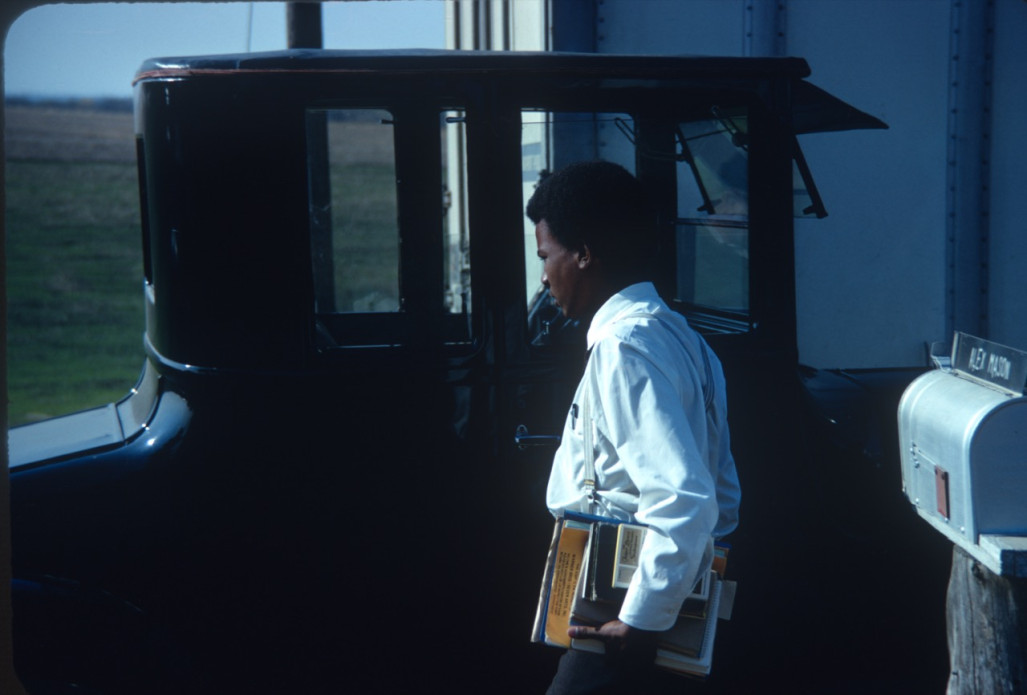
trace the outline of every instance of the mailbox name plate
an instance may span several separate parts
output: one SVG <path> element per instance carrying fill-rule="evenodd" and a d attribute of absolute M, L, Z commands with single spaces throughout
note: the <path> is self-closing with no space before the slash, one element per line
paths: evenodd
<path fill-rule="evenodd" d="M 956 371 L 975 380 L 980 381 L 1017 396 L 1023 395 L 1027 374 L 1027 352 L 995 343 L 957 331 L 954 338 L 952 353 L 952 367 Z"/>

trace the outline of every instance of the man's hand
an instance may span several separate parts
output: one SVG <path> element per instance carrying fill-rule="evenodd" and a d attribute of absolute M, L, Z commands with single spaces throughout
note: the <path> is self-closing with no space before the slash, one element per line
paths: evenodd
<path fill-rule="evenodd" d="M 607 655 L 616 659 L 624 655 L 646 655 L 654 650 L 658 632 L 648 631 L 635 628 L 619 620 L 613 620 L 597 628 L 586 626 L 573 626 L 568 629 L 569 636 L 576 639 L 596 639 L 604 643 Z"/>

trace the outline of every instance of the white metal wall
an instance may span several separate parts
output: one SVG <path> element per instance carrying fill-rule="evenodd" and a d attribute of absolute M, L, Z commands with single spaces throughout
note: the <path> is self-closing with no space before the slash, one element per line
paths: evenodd
<path fill-rule="evenodd" d="M 1022 0 L 999 0 L 996 6 L 994 55 L 995 59 L 992 89 L 991 169 L 990 174 L 990 228 L 989 337 L 998 342 L 1022 349 L 1027 349 L 1027 226 L 1027 122 L 1027 43 L 1027 3 Z"/>
<path fill-rule="evenodd" d="M 447 0 L 447 48 L 467 50 L 498 50 L 543 51 L 548 49 L 548 21 L 551 0 Z"/>
<path fill-rule="evenodd" d="M 813 71 L 811 81 L 890 124 L 888 131 L 859 131 L 811 135 L 800 140 L 830 213 L 821 221 L 796 220 L 797 303 L 800 358 L 803 363 L 821 367 L 872 368 L 925 365 L 925 342 L 946 339 L 946 157 L 949 27 L 949 3 L 937 0 L 790 0 L 787 15 L 787 51 L 807 59 Z"/>
<path fill-rule="evenodd" d="M 451 0 L 447 5 L 447 47 L 465 50 L 498 50 L 543 51 L 549 48 L 549 0 Z M 522 180 L 522 196 L 525 201 L 531 196 L 539 170 L 548 168 L 550 156 L 547 130 L 535 118 L 523 125 L 522 142 L 522 162 L 525 175 Z M 531 297 L 541 285 L 539 264 L 530 260 L 536 258 L 536 244 L 533 226 L 525 216 L 524 221 L 523 251 L 526 261 L 525 298 Z M 452 192 L 457 185 L 467 183 L 461 176 L 464 151 L 453 143 L 448 143 L 447 160 L 449 164 L 448 187 Z M 450 237 L 461 232 L 453 227 L 457 216 L 450 215 Z M 464 202 L 462 195 L 458 203 L 463 206 Z"/>
<path fill-rule="evenodd" d="M 815 366 L 848 368 L 906 366 L 924 363 L 924 342 L 945 338 L 945 158 L 948 30 L 949 8 L 945 0 L 787 0 L 776 27 L 760 26 L 774 18 L 765 12 L 767 3 L 711 0 L 657 1 L 605 0 L 600 6 L 603 39 L 598 42 L 600 52 L 675 53 L 714 55 L 751 55 L 760 53 L 753 35 L 779 29 L 784 34 L 776 49 L 784 55 L 802 56 L 812 65 L 812 82 L 889 123 L 890 130 L 807 135 L 800 141 L 830 213 L 826 219 L 796 221 L 798 336 L 801 362 Z"/>
<path fill-rule="evenodd" d="M 824 220 L 796 220 L 798 335 L 801 362 L 821 368 L 886 368 L 924 365 L 926 343 L 950 339 L 952 330 L 963 330 L 1027 350 L 1023 269 L 1027 256 L 1027 196 L 1020 190 L 1027 153 L 1027 81 L 1023 77 L 1027 62 L 1027 3 L 1022 0 L 725 0 L 512 0 L 514 7 L 533 16 L 531 22 L 510 23 L 513 45 L 553 49 L 594 50 L 598 52 L 715 55 L 791 55 L 806 58 L 812 69 L 810 81 L 890 124 L 889 130 L 807 135 L 800 140 L 830 214 Z M 966 78 L 959 66 L 991 59 L 993 78 L 978 102 L 966 102 Z M 993 29 L 968 56 L 966 11 L 988 12 Z M 982 139 L 981 122 L 991 129 L 979 151 L 964 147 L 955 158 L 950 144 Z M 590 47 L 580 24 L 594 21 Z M 976 121 L 958 110 L 978 109 Z M 980 316 L 966 310 L 980 302 Z M 981 267 L 968 251 L 981 253 Z M 517 42 L 522 30 L 532 41 Z M 965 195 L 976 184 L 981 190 Z"/>
<path fill-rule="evenodd" d="M 742 56 L 744 44 L 743 20 L 745 3 L 740 0 L 604 0 L 597 5 L 597 52 L 604 53 L 704 55 Z"/>

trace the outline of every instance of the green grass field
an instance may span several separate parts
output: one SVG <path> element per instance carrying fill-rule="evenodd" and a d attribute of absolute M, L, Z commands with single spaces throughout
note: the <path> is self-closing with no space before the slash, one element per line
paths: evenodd
<path fill-rule="evenodd" d="M 378 310 L 397 311 L 399 304 L 399 238 L 396 226 L 397 212 L 394 168 L 390 165 L 364 164 L 332 167 L 334 250 L 336 304 L 339 311 L 357 311 L 369 297 L 378 297 Z"/>
<path fill-rule="evenodd" d="M 134 384 L 143 363 L 142 338 L 143 331 L 142 270 L 135 166 L 130 164 L 33 162 L 27 161 L 7 164 L 8 358 L 10 417 L 11 426 L 110 402 L 124 396 Z"/>
<path fill-rule="evenodd" d="M 112 402 L 128 394 L 143 366 L 144 303 L 139 198 L 131 114 L 67 109 L 15 107 L 7 109 L 6 145 L 8 340 L 9 414 L 13 426 Z M 342 311 L 379 294 L 389 306 L 376 310 L 394 310 L 398 302 L 396 207 L 390 129 L 368 123 L 332 124 L 333 208 L 346 214 L 336 220 L 336 239 L 335 281 Z"/>
<path fill-rule="evenodd" d="M 7 137 L 6 194 L 9 418 L 12 426 L 107 403 L 125 396 L 138 378 L 143 362 L 142 335 L 144 330 L 138 189 L 135 163 L 120 153 L 115 156 L 97 155 L 95 142 L 76 134 L 80 150 L 71 145 L 54 152 L 52 142 L 42 138 L 28 146 L 17 118 L 9 118 Z M 125 133 L 123 123 L 115 142 L 128 138 L 127 152 L 131 150 L 131 130 Z M 38 131 L 44 118 L 28 118 Z"/>

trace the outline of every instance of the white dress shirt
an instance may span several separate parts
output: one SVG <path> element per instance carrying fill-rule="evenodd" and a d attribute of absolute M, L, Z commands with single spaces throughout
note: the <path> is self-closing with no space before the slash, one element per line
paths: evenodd
<path fill-rule="evenodd" d="M 588 379 L 598 501 L 593 513 L 649 525 L 638 566 L 618 618 L 639 629 L 663 630 L 673 626 L 683 601 L 712 560 L 712 541 L 732 531 L 737 524 L 740 489 L 729 442 L 724 379 L 719 361 L 682 316 L 666 307 L 650 282 L 632 285 L 608 299 L 595 315 L 588 332 L 589 360 L 565 425 L 561 444 L 555 455 L 547 492 L 547 505 L 556 516 L 566 510 L 589 512 L 584 483 L 585 459 L 581 402 Z"/>

